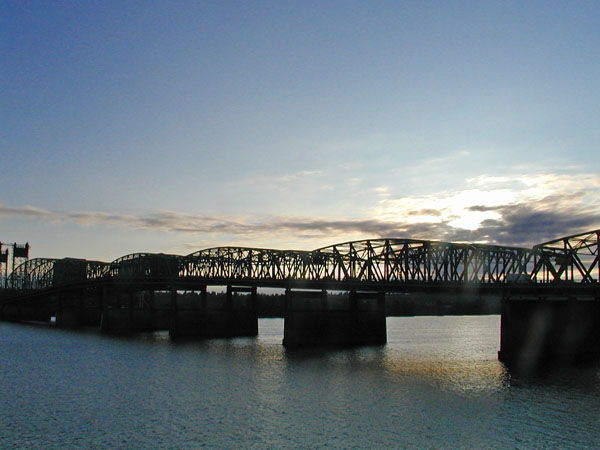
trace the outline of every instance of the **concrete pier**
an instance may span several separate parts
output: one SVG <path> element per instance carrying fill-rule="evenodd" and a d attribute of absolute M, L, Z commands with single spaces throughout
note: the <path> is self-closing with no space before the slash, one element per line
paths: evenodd
<path fill-rule="evenodd" d="M 101 329 L 104 332 L 127 332 L 131 331 L 129 309 L 127 300 L 122 293 L 115 289 L 108 286 L 104 286 L 102 300 Z"/>
<path fill-rule="evenodd" d="M 100 326 L 102 311 L 102 291 L 98 289 L 90 290 L 84 290 L 83 293 L 82 309 L 80 315 L 81 325 L 85 327 L 98 327 Z"/>
<path fill-rule="evenodd" d="M 206 285 L 199 290 L 191 291 L 183 293 L 178 293 L 177 289 L 173 288 L 170 293 L 171 305 L 169 332 L 170 336 L 175 337 L 199 337 L 204 335 L 206 327 L 207 293 Z"/>
<path fill-rule="evenodd" d="M 72 328 L 82 326 L 83 299 L 82 292 L 78 290 L 74 291 L 70 291 L 60 291 L 57 296 L 56 321 L 56 326 L 66 328 Z"/>
<path fill-rule="evenodd" d="M 30 321 L 35 322 L 50 322 L 52 316 L 55 314 L 54 307 L 44 302 L 39 301 L 37 302 L 26 302 L 22 304 L 10 304 L 2 305 L 0 311 L 0 320 L 11 322 L 26 322 Z"/>
<path fill-rule="evenodd" d="M 560 298 L 541 298 L 523 296 L 503 299 L 501 309 L 501 341 L 498 356 L 500 360 L 518 369 L 531 370 L 542 364 L 549 362 L 571 362 L 600 359 L 600 301 L 592 297 L 576 299 Z"/>
<path fill-rule="evenodd" d="M 102 307 L 102 298 L 101 293 L 93 289 L 65 289 L 52 296 L 54 300 L 50 302 L 40 302 L 35 307 L 37 314 L 44 319 L 48 316 L 48 322 L 53 314 L 56 318 L 56 326 L 60 327 L 69 328 L 84 326 L 100 326 Z"/>
<path fill-rule="evenodd" d="M 229 326 L 228 336 L 248 336 L 250 337 L 258 335 L 257 290 L 256 287 L 244 287 L 228 286 L 226 293 L 226 303 L 229 314 Z"/>
<path fill-rule="evenodd" d="M 229 285 L 224 294 L 209 295 L 204 287 L 201 291 L 180 293 L 175 290 L 172 291 L 172 321 L 170 330 L 170 335 L 174 337 L 192 337 L 209 338 L 247 336 L 258 336 L 257 296 L 256 287 L 239 287 Z"/>
<path fill-rule="evenodd" d="M 102 299 L 101 330 L 105 332 L 146 332 L 158 330 L 157 329 L 153 304 L 154 292 L 146 290 L 104 287 Z"/>
<path fill-rule="evenodd" d="M 315 346 L 324 345 L 344 346 L 384 344 L 387 339 L 384 293 L 362 292 L 353 291 L 346 295 L 328 296 L 327 291 L 297 291 L 288 289 L 286 292 L 283 345 L 287 347 Z"/>

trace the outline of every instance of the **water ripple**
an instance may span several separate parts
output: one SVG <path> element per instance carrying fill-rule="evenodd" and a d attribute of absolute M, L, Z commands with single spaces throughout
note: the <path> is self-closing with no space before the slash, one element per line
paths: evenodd
<path fill-rule="evenodd" d="M 509 372 L 497 359 L 499 320 L 497 316 L 474 317 L 429 317 L 388 319 L 388 345 L 350 349 L 286 351 L 281 345 L 283 322 L 278 319 L 261 320 L 259 338 L 172 342 L 164 332 L 130 337 L 105 336 L 92 331 L 71 331 L 0 323 L 0 448 L 328 448 L 600 448 L 597 430 L 600 422 L 600 367 L 556 370 L 541 377 L 525 377 Z"/>

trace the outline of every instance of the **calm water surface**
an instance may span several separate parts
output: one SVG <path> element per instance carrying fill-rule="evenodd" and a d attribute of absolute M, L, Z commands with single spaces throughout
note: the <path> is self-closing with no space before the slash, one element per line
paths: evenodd
<path fill-rule="evenodd" d="M 106 336 L 93 331 L 67 331 L 41 326 L 0 323 L 0 449 L 21 448 L 299 448 L 600 448 L 600 365 L 584 368 L 555 370 L 543 377 L 523 378 L 510 373 L 497 359 L 499 343 L 499 316 L 478 316 L 474 317 L 436 317 L 388 318 L 388 345 L 356 349 L 286 351 L 281 345 L 284 322 L 280 319 L 260 319 L 260 336 L 255 339 L 227 339 L 198 342 L 172 342 L 164 332 L 133 337 Z"/>

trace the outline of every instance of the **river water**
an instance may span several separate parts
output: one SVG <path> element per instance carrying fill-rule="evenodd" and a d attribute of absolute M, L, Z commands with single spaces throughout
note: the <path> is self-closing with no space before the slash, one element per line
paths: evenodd
<path fill-rule="evenodd" d="M 600 448 L 600 365 L 552 370 L 543 376 L 523 377 L 510 373 L 496 358 L 499 345 L 499 316 L 387 318 L 388 342 L 387 346 L 344 349 L 287 351 L 282 347 L 283 319 L 260 319 L 260 337 L 180 342 L 172 342 L 165 332 L 128 337 L 103 335 L 94 330 L 66 331 L 47 326 L 0 323 L 0 448 L 124 448 L 304 449 L 311 448 Z"/>

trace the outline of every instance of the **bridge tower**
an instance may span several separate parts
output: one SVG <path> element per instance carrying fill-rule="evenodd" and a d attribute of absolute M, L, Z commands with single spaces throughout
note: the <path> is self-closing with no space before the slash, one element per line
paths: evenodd
<path fill-rule="evenodd" d="M 29 257 L 29 251 L 30 247 L 28 243 L 24 244 L 25 245 L 15 243 L 11 244 L 4 244 L 0 243 L 0 280 L 4 282 L 0 283 L 0 287 L 8 288 L 13 286 L 9 286 L 9 260 L 12 264 L 10 270 L 13 274 L 10 278 L 20 277 L 22 278 L 28 275 L 24 273 L 17 274 L 13 272 L 16 270 L 14 269 L 22 265 L 22 263 L 27 261 Z M 9 249 L 11 249 L 11 254 L 12 258 L 9 258 Z M 3 252 L 2 250 L 3 245 L 7 248 Z M 18 282 L 15 278 L 12 282 Z"/>
<path fill-rule="evenodd" d="M 8 276 L 8 248 L 3 251 L 2 248 L 3 244 L 0 241 L 0 289 L 7 288 Z"/>

